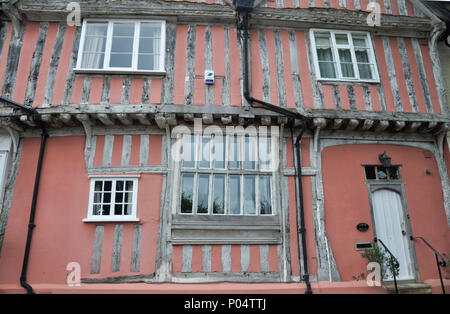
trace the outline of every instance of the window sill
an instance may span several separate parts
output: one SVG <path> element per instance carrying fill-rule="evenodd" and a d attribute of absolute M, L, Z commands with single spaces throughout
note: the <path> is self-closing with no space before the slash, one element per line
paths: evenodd
<path fill-rule="evenodd" d="M 360 84 L 367 85 L 376 84 L 380 84 L 380 80 L 360 80 L 342 79 L 322 78 L 317 78 L 316 80 L 321 83 L 324 84 L 349 84 L 347 85 L 354 84 Z"/>
<path fill-rule="evenodd" d="M 174 215 L 172 218 L 171 242 L 176 245 L 183 244 L 277 244 L 281 243 L 281 230 L 279 216 L 218 216 L 200 215 L 196 216 L 192 215 Z"/>
<path fill-rule="evenodd" d="M 132 70 L 117 70 L 89 69 L 74 69 L 74 73 L 77 74 L 95 74 L 104 75 L 108 74 L 125 75 L 136 75 L 155 76 L 165 76 L 167 72 L 163 71 L 154 71 Z"/>
<path fill-rule="evenodd" d="M 138 218 L 131 217 L 127 217 L 121 218 L 122 217 L 106 218 L 101 218 L 89 217 L 91 218 L 86 218 L 82 220 L 83 222 L 87 223 L 106 222 L 138 222 L 141 220 Z"/>

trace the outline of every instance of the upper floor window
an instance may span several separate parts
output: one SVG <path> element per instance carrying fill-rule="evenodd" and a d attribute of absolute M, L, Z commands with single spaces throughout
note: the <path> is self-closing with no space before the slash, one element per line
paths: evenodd
<path fill-rule="evenodd" d="M 365 32 L 357 32 L 313 29 L 310 34 L 313 51 L 314 62 L 318 79 L 344 80 L 347 81 L 378 81 L 378 74 L 376 66 L 375 56 L 369 34 Z"/>
<path fill-rule="evenodd" d="M 110 21 L 84 20 L 81 36 L 81 40 L 77 64 L 77 70 L 134 71 L 157 72 L 164 72 L 164 66 L 165 26 L 165 21 L 132 21 L 124 20 Z"/>

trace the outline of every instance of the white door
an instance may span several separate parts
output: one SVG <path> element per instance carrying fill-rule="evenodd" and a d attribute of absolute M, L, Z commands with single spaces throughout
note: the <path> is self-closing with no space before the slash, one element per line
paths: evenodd
<path fill-rule="evenodd" d="M 410 241 L 406 231 L 407 229 L 401 198 L 399 193 L 386 189 L 381 189 L 372 193 L 372 202 L 374 214 L 374 221 L 376 233 L 376 237 L 382 241 L 399 262 L 400 266 L 399 273 L 397 277 L 398 280 L 410 280 L 414 279 L 413 265 L 409 248 L 408 241 Z M 389 275 L 385 280 L 393 280 L 393 277 Z"/>

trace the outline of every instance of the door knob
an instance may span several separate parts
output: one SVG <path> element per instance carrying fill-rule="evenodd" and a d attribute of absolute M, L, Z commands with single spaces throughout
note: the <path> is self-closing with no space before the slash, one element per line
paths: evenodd
<path fill-rule="evenodd" d="M 402 230 L 402 235 L 406 236 L 404 235 L 406 235 L 406 231 L 404 230 Z"/>

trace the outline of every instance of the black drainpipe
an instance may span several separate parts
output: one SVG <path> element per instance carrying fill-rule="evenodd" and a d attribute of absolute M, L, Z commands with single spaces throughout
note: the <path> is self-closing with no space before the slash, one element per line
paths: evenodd
<path fill-rule="evenodd" d="M 258 103 L 265 109 L 281 114 L 288 117 L 301 120 L 301 124 L 302 128 L 299 135 L 296 139 L 294 147 L 295 147 L 297 175 L 297 184 L 299 191 L 299 198 L 298 202 L 299 208 L 299 212 L 297 215 L 297 221 L 298 231 L 302 236 L 301 249 L 299 241 L 299 252 L 302 248 L 303 258 L 303 269 L 304 273 L 303 278 L 307 287 L 305 294 L 312 294 L 312 291 L 309 279 L 309 274 L 307 258 L 306 241 L 306 230 L 304 220 L 304 206 L 303 195 L 302 172 L 302 167 L 300 150 L 301 140 L 304 133 L 307 127 L 306 118 L 300 114 L 252 97 L 250 93 L 249 82 L 248 40 L 249 36 L 249 18 L 254 4 L 254 0 L 234 0 L 233 3 L 235 5 L 237 20 L 237 28 L 243 40 L 243 46 L 244 50 L 243 55 L 244 60 L 243 87 L 243 93 L 245 98 L 253 108 L 253 103 Z"/>
<path fill-rule="evenodd" d="M 20 283 L 22 287 L 26 289 L 28 294 L 33 294 L 35 293 L 32 287 L 27 282 L 27 272 L 29 257 L 32 236 L 34 227 L 35 227 L 34 220 L 35 216 L 37 199 L 38 195 L 41 172 L 42 166 L 46 143 L 48 137 L 48 133 L 40 118 L 39 114 L 36 109 L 19 104 L 9 99 L 0 96 L 1 101 L 8 104 L 18 108 L 22 110 L 28 114 L 32 115 L 37 127 L 41 129 L 41 141 L 38 161 L 33 192 L 32 202 L 31 206 L 26 244 L 21 274 L 20 279 Z"/>

